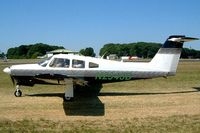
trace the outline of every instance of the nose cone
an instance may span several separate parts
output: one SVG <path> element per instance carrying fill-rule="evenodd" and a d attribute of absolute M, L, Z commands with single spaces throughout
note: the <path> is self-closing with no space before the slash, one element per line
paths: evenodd
<path fill-rule="evenodd" d="M 11 74 L 11 71 L 9 67 L 6 67 L 3 71 L 8 74 Z"/>

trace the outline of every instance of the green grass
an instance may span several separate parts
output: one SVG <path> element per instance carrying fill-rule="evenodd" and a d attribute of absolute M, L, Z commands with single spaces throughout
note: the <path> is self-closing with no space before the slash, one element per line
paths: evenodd
<path fill-rule="evenodd" d="M 64 92 L 64 86 L 37 85 L 33 87 L 21 87 L 23 92 L 23 96 L 19 98 L 13 96 L 14 89 L 9 76 L 2 72 L 3 68 L 12 64 L 37 62 L 39 60 L 11 60 L 8 62 L 0 62 L 0 132 L 192 132 L 200 132 L 200 62 L 180 62 L 178 68 L 177 75 L 173 77 L 144 80 L 132 81 L 104 84 L 99 95 L 98 96 L 87 94 L 77 95 L 74 101 L 67 103 L 63 102 L 62 96 Z"/>

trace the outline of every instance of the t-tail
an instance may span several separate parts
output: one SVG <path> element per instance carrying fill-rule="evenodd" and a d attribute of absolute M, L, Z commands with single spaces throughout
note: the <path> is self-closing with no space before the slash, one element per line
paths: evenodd
<path fill-rule="evenodd" d="M 161 69 L 159 70 L 167 72 L 169 73 L 165 76 L 172 76 L 176 74 L 176 72 L 177 68 L 181 53 L 183 47 L 183 43 L 186 42 L 192 41 L 194 40 L 198 40 L 198 38 L 193 38 L 180 35 L 172 35 L 174 36 L 170 36 L 159 50 L 158 52 L 154 57 L 150 63 L 150 66 L 156 68 Z"/>

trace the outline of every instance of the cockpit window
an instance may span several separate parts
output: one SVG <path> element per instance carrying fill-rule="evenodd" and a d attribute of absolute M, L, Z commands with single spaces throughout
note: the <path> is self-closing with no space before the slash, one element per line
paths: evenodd
<path fill-rule="evenodd" d="M 85 61 L 73 59 L 72 63 L 72 67 L 75 68 L 85 68 Z"/>
<path fill-rule="evenodd" d="M 54 59 L 50 64 L 49 66 L 52 67 L 58 67 L 69 68 L 70 62 L 70 60 L 68 59 L 58 58 L 54 58 Z"/>
<path fill-rule="evenodd" d="M 43 67 L 47 67 L 46 66 L 51 58 L 53 57 L 51 56 L 52 57 L 48 57 L 47 59 L 40 62 L 38 64 Z"/>
<path fill-rule="evenodd" d="M 92 62 L 89 62 L 89 68 L 98 68 L 99 66 L 100 65 Z"/>

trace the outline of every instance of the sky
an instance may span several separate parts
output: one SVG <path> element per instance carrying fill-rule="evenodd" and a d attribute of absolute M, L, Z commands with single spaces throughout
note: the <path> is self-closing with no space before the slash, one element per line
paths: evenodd
<path fill-rule="evenodd" d="M 0 0 L 0 51 L 5 52 L 11 47 L 15 47 L 23 45 L 38 43 L 45 43 L 47 44 L 63 46 L 67 49 L 78 51 L 83 48 L 89 47 L 93 47 L 96 53 L 99 53 L 100 47 L 101 49 L 105 43 L 127 43 L 144 41 L 145 42 L 154 42 L 163 43 L 169 35 L 183 35 L 200 38 L 200 0 L 123 0 Z M 189 47 L 200 50 L 200 41 L 195 41 L 186 44 L 185 47 Z"/>

